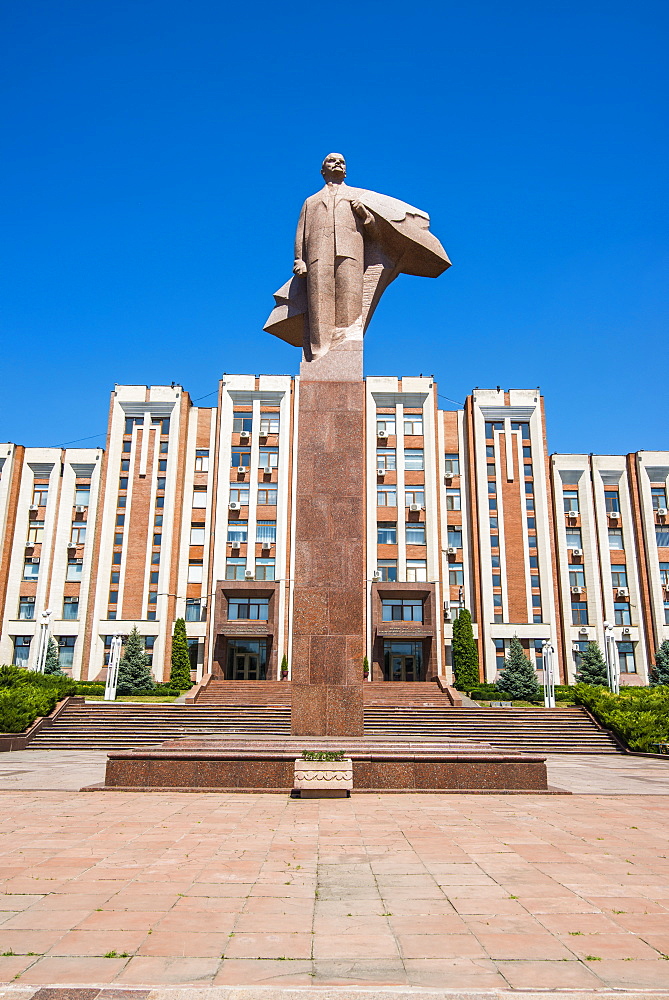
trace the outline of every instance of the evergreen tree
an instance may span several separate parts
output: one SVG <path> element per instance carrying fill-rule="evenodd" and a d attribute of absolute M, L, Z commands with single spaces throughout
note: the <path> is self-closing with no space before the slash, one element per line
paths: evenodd
<path fill-rule="evenodd" d="M 286 654 L 284 654 L 281 661 L 280 669 L 280 673 L 282 678 L 288 676 L 288 662 Z"/>
<path fill-rule="evenodd" d="M 534 667 L 526 655 L 519 639 L 515 636 L 510 642 L 509 656 L 505 659 L 503 668 L 497 681 L 497 689 L 513 700 L 521 700 L 534 701 L 538 700 L 541 694 Z"/>
<path fill-rule="evenodd" d="M 185 623 L 184 619 L 179 618 L 175 623 L 172 642 L 170 682 L 172 687 L 182 691 L 189 690 L 192 686 L 190 661 Z"/>
<path fill-rule="evenodd" d="M 655 654 L 655 666 L 653 672 L 653 685 L 669 685 L 669 640 L 664 640 Z"/>
<path fill-rule="evenodd" d="M 473 636 L 471 615 L 469 611 L 463 608 L 459 612 L 458 616 L 453 623 L 453 636 L 452 645 L 454 681 L 456 689 L 463 691 L 468 691 L 478 686 L 480 678 L 477 646 Z"/>
<path fill-rule="evenodd" d="M 576 677 L 577 682 L 593 685 L 608 687 L 608 675 L 606 663 L 598 643 L 593 641 L 588 643 L 587 647 L 581 654 L 581 661 Z"/>
<path fill-rule="evenodd" d="M 127 640 L 124 653 L 119 664 L 117 695 L 128 695 L 136 693 L 151 693 L 154 688 L 154 681 L 150 671 L 148 658 L 145 652 L 144 639 L 134 626 Z"/>
<path fill-rule="evenodd" d="M 58 645 L 55 639 L 51 637 L 48 643 L 44 671 L 44 675 L 64 675 L 64 672 L 61 670 L 59 660 L 59 652 Z"/>

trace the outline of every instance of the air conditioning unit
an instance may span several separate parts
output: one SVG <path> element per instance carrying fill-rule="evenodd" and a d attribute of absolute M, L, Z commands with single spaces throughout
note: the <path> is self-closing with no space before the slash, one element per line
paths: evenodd
<path fill-rule="evenodd" d="M 659 517 L 666 517 L 668 512 L 667 508 L 661 507 L 656 510 Z"/>
<path fill-rule="evenodd" d="M 620 516 L 620 512 L 618 511 L 607 511 L 607 516 L 612 519 L 618 519 Z"/>
<path fill-rule="evenodd" d="M 246 570 L 245 573 L 245 578 L 248 579 L 252 579 L 254 575 L 252 570 Z"/>
<path fill-rule="evenodd" d="M 72 561 L 77 564 L 83 564 L 83 558 L 77 558 Z"/>
<path fill-rule="evenodd" d="M 580 586 L 572 586 L 570 589 L 572 594 L 582 594 L 584 590 L 584 588 Z"/>
<path fill-rule="evenodd" d="M 579 634 L 582 635 L 587 636 L 589 633 L 587 628 L 580 628 L 579 630 Z"/>
<path fill-rule="evenodd" d="M 40 558 L 38 557 L 32 557 L 30 561 L 34 564 L 39 564 L 40 560 Z"/>
<path fill-rule="evenodd" d="M 249 431 L 242 430 L 240 433 L 240 439 L 249 439 L 250 435 Z"/>
<path fill-rule="evenodd" d="M 77 545 L 77 543 L 73 541 L 69 541 L 71 542 L 67 543 L 67 548 L 70 549 L 76 549 Z"/>
<path fill-rule="evenodd" d="M 383 440 L 387 439 L 389 435 L 388 434 L 385 430 L 381 430 L 377 431 L 377 438 Z"/>
<path fill-rule="evenodd" d="M 384 477 L 386 472 L 385 468 L 378 467 L 377 471 L 377 475 L 381 477 Z"/>
<path fill-rule="evenodd" d="M 622 630 L 622 634 L 625 635 L 630 635 L 631 633 L 631 629 L 628 627 L 624 627 Z"/>
<path fill-rule="evenodd" d="M 38 505 L 30 505 L 29 507 L 29 511 L 31 512 L 35 512 L 39 510 Z"/>
<path fill-rule="evenodd" d="M 373 572 L 372 576 L 372 580 L 378 582 L 380 579 L 380 573 L 378 569 Z"/>
<path fill-rule="evenodd" d="M 421 510 L 421 506 L 418 504 L 413 503 L 409 505 L 409 510 L 412 512 L 418 512 Z"/>
<path fill-rule="evenodd" d="M 228 505 L 228 509 L 232 511 L 236 511 L 240 510 L 241 506 L 242 505 L 238 502 L 233 502 L 231 501 Z"/>
<path fill-rule="evenodd" d="M 236 550 L 234 549 L 239 550 L 241 543 L 238 541 L 233 541 L 229 544 L 231 545 L 231 549 Z"/>
<path fill-rule="evenodd" d="M 246 467 L 242 466 L 238 466 L 240 467 L 237 467 L 237 473 L 241 475 L 241 474 L 245 474 L 246 470 Z"/>
<path fill-rule="evenodd" d="M 267 466 L 263 468 L 263 474 L 266 475 L 270 475 L 272 472 L 272 467 L 268 466 Z"/>
<path fill-rule="evenodd" d="M 268 551 L 270 550 L 273 543 L 271 541 L 267 540 L 263 540 L 260 544 L 261 544 L 261 549 L 264 550 Z"/>
<path fill-rule="evenodd" d="M 25 546 L 25 548 L 34 548 L 34 546 L 38 543 L 31 541 L 26 541 Z"/>
<path fill-rule="evenodd" d="M 75 511 L 78 513 L 82 513 L 86 512 L 87 508 L 86 506 L 80 505 L 75 507 Z"/>
<path fill-rule="evenodd" d="M 445 473 L 444 477 L 447 482 L 449 482 L 453 479 L 453 475 L 455 475 L 451 472 L 445 472 Z"/>
<path fill-rule="evenodd" d="M 567 512 L 567 516 L 570 518 L 574 518 L 574 519 L 578 517 L 579 512 L 574 510 L 571 510 Z"/>
<path fill-rule="evenodd" d="M 446 550 L 446 551 L 449 556 L 453 556 L 457 555 L 457 547 L 453 546 L 449 546 Z"/>
<path fill-rule="evenodd" d="M 583 550 L 577 547 L 572 549 L 572 555 L 575 557 L 582 557 L 583 555 Z"/>
<path fill-rule="evenodd" d="M 625 587 L 620 587 L 616 589 L 616 596 L 621 597 L 625 597 L 629 596 L 629 589 Z"/>

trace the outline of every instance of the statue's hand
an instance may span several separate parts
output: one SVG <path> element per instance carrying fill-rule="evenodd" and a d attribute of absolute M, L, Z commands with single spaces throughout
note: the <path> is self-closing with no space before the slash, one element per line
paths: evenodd
<path fill-rule="evenodd" d="M 357 200 L 352 200 L 351 205 L 354 212 L 363 222 L 366 225 L 370 224 L 373 220 L 373 216 L 361 201 L 356 199 Z"/>
<path fill-rule="evenodd" d="M 302 276 L 306 275 L 307 271 L 307 267 L 304 261 L 297 259 L 294 261 L 293 273 L 298 276 Z"/>

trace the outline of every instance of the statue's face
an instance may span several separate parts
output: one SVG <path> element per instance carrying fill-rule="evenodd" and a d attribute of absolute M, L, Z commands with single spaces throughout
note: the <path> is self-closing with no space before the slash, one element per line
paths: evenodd
<path fill-rule="evenodd" d="M 346 164 L 344 156 L 338 153 L 331 153 L 324 159 L 322 167 L 322 174 L 325 180 L 336 180 L 341 181 L 346 175 Z"/>

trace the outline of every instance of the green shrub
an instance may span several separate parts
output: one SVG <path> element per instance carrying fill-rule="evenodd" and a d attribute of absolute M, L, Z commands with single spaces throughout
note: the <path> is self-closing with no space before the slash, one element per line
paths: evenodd
<path fill-rule="evenodd" d="M 474 687 L 478 687 L 480 683 L 480 677 L 477 646 L 473 636 L 471 613 L 466 609 L 462 608 L 453 623 L 453 637 L 452 642 L 454 685 L 459 691 L 468 691 Z"/>
<path fill-rule="evenodd" d="M 21 732 L 31 725 L 38 716 L 48 715 L 62 698 L 76 693 L 76 683 L 64 674 L 45 675 L 13 666 L 0 666 L 0 731 L 14 733 Z"/>
<path fill-rule="evenodd" d="M 567 685 L 555 685 L 555 695 L 556 701 L 573 701 L 574 696 L 573 694 L 574 690 L 573 686 Z"/>
<path fill-rule="evenodd" d="M 574 689 L 574 700 L 589 709 L 602 725 L 612 730 L 630 749 L 645 752 L 653 752 L 655 743 L 669 741 L 669 686 L 641 687 L 629 687 L 622 689 L 618 696 L 601 687 L 592 685 L 577 684 Z"/>
<path fill-rule="evenodd" d="M 105 685 L 98 682 L 76 682 L 76 693 L 79 695 L 99 696 L 104 695 L 105 689 Z"/>

